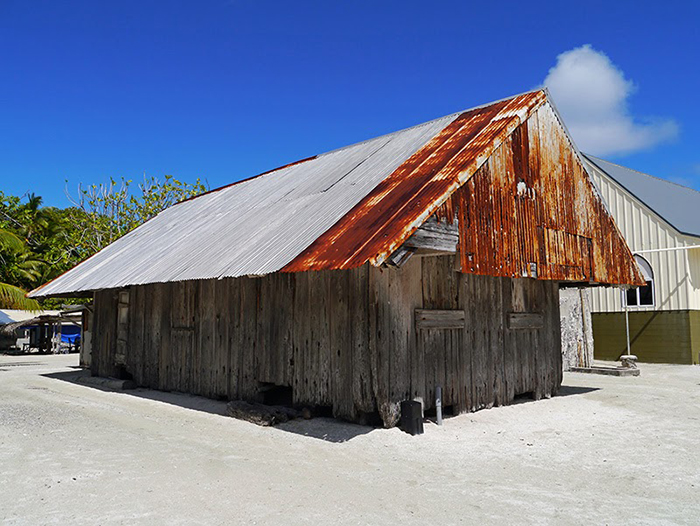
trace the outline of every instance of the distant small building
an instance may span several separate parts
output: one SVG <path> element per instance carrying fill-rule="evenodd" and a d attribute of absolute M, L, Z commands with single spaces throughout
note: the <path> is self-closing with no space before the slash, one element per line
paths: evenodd
<path fill-rule="evenodd" d="M 594 182 L 632 251 L 646 282 L 645 286 L 624 291 L 608 288 L 591 289 L 595 358 L 615 360 L 626 352 L 625 306 L 628 310 L 631 350 L 641 361 L 686 364 L 699 363 L 700 357 L 700 193 L 690 188 L 587 155 L 585 159 Z"/>
<path fill-rule="evenodd" d="M 644 283 L 626 244 L 598 196 L 576 150 L 546 92 L 539 89 L 306 159 L 176 204 L 57 279 L 30 293 L 30 297 L 93 297 L 91 369 L 95 375 L 131 377 L 138 385 L 221 398 L 320 406 L 338 417 L 360 422 L 381 421 L 387 426 L 395 426 L 403 400 L 421 399 L 427 411 L 434 407 L 437 387 L 442 387 L 442 406 L 454 413 L 511 403 L 519 394 L 539 398 L 555 395 L 562 381 L 559 284 L 638 285 Z"/>
<path fill-rule="evenodd" d="M 79 350 L 81 335 L 81 316 L 49 310 L 43 311 L 5 310 L 0 310 L 0 350 L 11 351 L 48 353 L 71 352 Z"/>

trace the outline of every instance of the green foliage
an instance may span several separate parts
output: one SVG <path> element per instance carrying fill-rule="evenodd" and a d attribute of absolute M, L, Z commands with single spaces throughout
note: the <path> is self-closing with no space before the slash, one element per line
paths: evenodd
<path fill-rule="evenodd" d="M 34 311 L 41 310 L 38 302 L 25 296 L 26 292 L 22 289 L 9 284 L 0 282 L 0 308 L 17 309 Z"/>
<path fill-rule="evenodd" d="M 31 193 L 22 198 L 0 193 L 0 308 L 39 308 L 37 303 L 24 297 L 24 290 L 30 290 L 58 276 L 175 203 L 203 192 L 206 188 L 199 179 L 192 185 L 167 176 L 163 182 L 151 176 L 136 186 L 137 190 L 132 192 L 134 186 L 131 180 L 110 180 L 109 184 L 78 186 L 78 197 L 70 197 L 74 206 L 64 209 L 42 206 L 42 198 Z M 64 300 L 43 300 L 44 307 L 60 305 Z"/>
<path fill-rule="evenodd" d="M 10 230 L 0 228 L 0 274 L 9 274 L 13 271 L 27 275 L 31 275 L 31 265 L 27 265 L 27 256 L 29 252 L 23 240 Z M 18 287 L 5 282 L 7 279 L 0 279 L 0 308 L 4 308 L 38 310 L 38 303 L 25 297 L 25 291 Z M 16 258 L 19 262 L 16 269 L 10 260 Z"/>
<path fill-rule="evenodd" d="M 73 246 L 81 259 L 88 257 L 153 217 L 173 204 L 206 191 L 206 187 L 198 178 L 194 184 L 183 183 L 170 176 L 166 176 L 163 182 L 153 177 L 144 179 L 143 183 L 138 185 L 138 191 L 135 195 L 130 192 L 133 181 L 122 178 L 119 182 L 111 179 L 109 184 L 93 185 L 87 187 L 79 186 L 78 198 L 72 199 L 74 207 L 69 210 L 68 221 L 71 225 Z"/>

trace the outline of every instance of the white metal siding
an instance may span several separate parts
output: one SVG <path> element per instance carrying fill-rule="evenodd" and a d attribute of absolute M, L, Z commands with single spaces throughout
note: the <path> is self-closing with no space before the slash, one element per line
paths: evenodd
<path fill-rule="evenodd" d="M 691 309 L 700 310 L 700 249 L 690 249 L 686 251 L 688 257 L 689 269 L 688 291 L 689 293 L 689 308 Z M 700 244 L 696 241 L 696 244 Z"/>
<path fill-rule="evenodd" d="M 591 175 L 619 228 L 633 252 L 643 250 L 695 245 L 700 244 L 700 238 L 681 234 L 639 200 L 595 166 L 587 162 Z M 654 272 L 655 286 L 655 306 L 651 308 L 634 307 L 635 310 L 663 310 L 700 309 L 700 250 L 696 249 L 691 251 L 681 250 L 639 254 L 649 262 Z M 620 289 L 609 287 L 596 287 L 591 292 L 592 312 L 615 312 L 623 310 L 621 294 Z"/>

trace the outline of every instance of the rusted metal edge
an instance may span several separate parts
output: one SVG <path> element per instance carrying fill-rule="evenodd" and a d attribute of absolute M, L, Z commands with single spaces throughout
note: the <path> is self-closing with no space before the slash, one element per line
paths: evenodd
<path fill-rule="evenodd" d="M 505 138 L 540 106 L 546 102 L 546 93 L 538 90 L 465 112 L 447 126 L 384 180 L 357 205 L 281 271 L 290 272 L 309 270 L 354 268 L 368 262 L 378 267 L 479 168 Z"/>
<path fill-rule="evenodd" d="M 575 155 L 587 176 L 592 190 L 594 194 L 612 222 L 615 230 L 620 238 L 624 240 L 624 238 L 612 216 L 607 204 L 603 198 L 594 182 L 588 166 L 584 159 L 587 159 L 578 148 L 573 139 L 556 105 L 550 95 L 548 88 L 543 88 L 547 97 L 549 105 L 562 128 L 567 139 Z M 638 275 L 641 276 L 641 272 L 639 269 L 627 242 L 624 243 L 627 250 Z"/>

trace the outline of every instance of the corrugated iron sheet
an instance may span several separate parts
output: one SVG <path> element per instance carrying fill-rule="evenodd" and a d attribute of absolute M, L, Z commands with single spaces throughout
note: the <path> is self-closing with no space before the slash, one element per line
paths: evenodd
<path fill-rule="evenodd" d="M 56 295 L 150 283 L 266 274 L 280 270 L 340 219 L 410 156 L 458 116 L 454 114 L 404 130 L 336 150 L 208 193 L 173 206 L 58 278 L 32 292 L 31 297 Z"/>
<path fill-rule="evenodd" d="M 346 215 L 282 270 L 293 271 L 328 269 L 345 269 L 359 266 L 369 261 L 376 265 L 380 264 L 395 250 L 463 184 L 489 157 L 495 148 L 538 107 L 548 100 L 544 91 L 535 91 L 463 113 L 408 159 L 384 180 Z"/>
<path fill-rule="evenodd" d="M 367 263 L 380 265 L 433 214 L 452 217 L 466 203 L 450 199 L 454 192 L 464 185 L 539 108 L 548 107 L 546 91 L 534 91 L 324 154 L 209 193 L 170 208 L 51 283 L 33 291 L 32 296 L 48 296 L 150 283 L 266 274 L 280 270 L 290 272 L 327 269 L 349 269 Z M 583 274 L 604 283 L 631 283 L 629 262 L 625 257 L 613 262 L 610 255 L 620 256 L 626 248 L 614 226 L 604 232 L 605 247 L 595 242 L 589 248 L 596 268 Z M 538 153 L 515 156 L 514 163 L 539 162 L 538 154 L 549 156 L 554 150 L 553 138 L 544 133 Z M 540 216 L 565 217 L 564 226 L 572 224 L 564 202 L 543 201 Z M 578 242 L 553 232 L 546 240 L 569 247 Z M 483 254 L 496 276 L 501 253 Z M 497 236 L 496 223 L 484 217 L 480 229 L 493 229 L 484 236 Z M 492 211 L 485 201 L 479 213 L 486 217 Z M 586 192 L 596 199 L 591 188 L 576 187 L 575 192 Z M 574 212 L 587 217 L 587 202 Z M 608 273 L 601 268 L 606 264 L 616 267 Z M 573 274 L 557 279 L 580 279 Z M 528 228 L 546 227 L 532 222 Z M 512 175 L 508 170 L 501 175 L 506 179 Z M 548 166 L 557 164 L 554 156 Z M 560 161 L 572 163 L 568 156 Z"/>
<path fill-rule="evenodd" d="M 443 217 L 458 217 L 461 265 L 464 272 L 508 277 L 528 277 L 547 280 L 616 284 L 645 284 L 627 246 L 599 196 L 551 106 L 545 103 L 508 137 L 469 181 L 453 194 L 446 204 L 455 212 L 440 211 Z"/>

